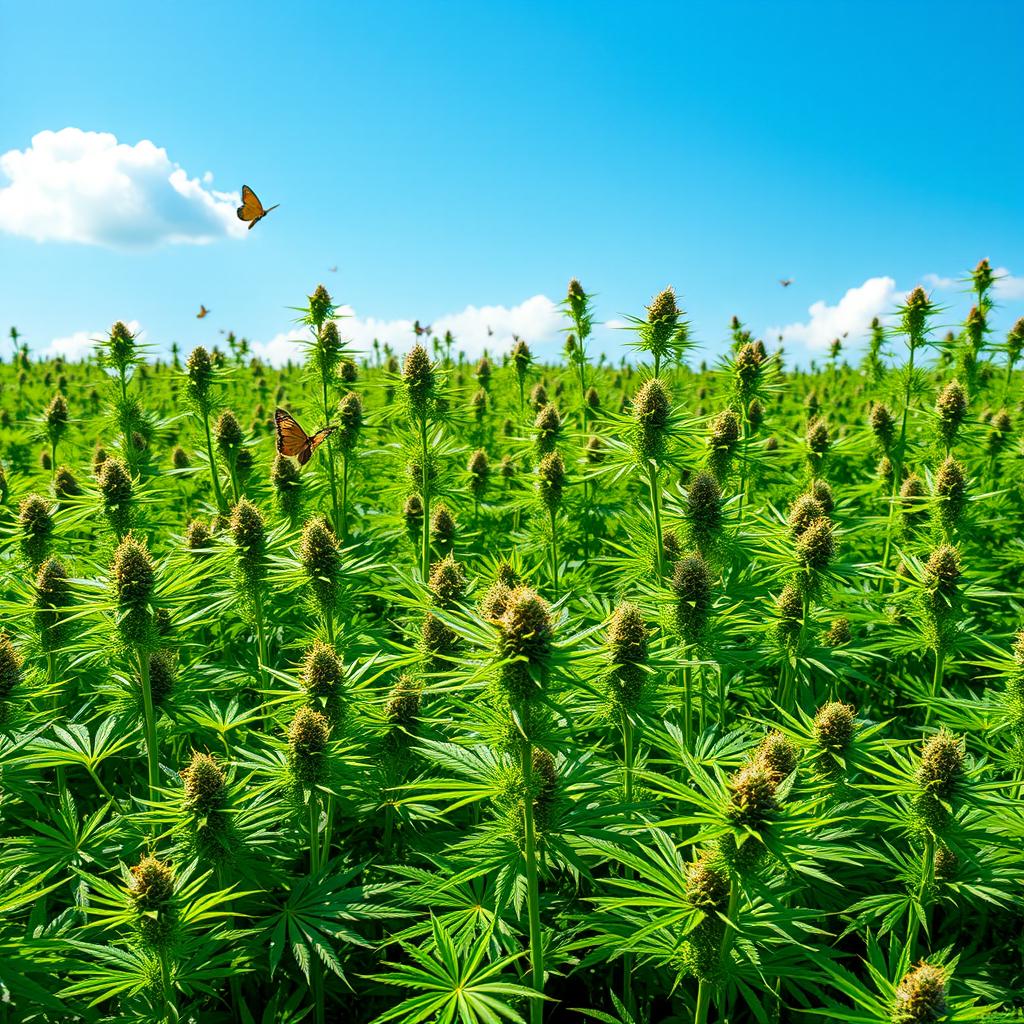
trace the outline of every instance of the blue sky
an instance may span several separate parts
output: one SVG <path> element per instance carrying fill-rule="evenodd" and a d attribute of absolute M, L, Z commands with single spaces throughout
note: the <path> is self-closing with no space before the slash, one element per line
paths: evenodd
<path fill-rule="evenodd" d="M 555 338 L 552 310 L 573 274 L 595 293 L 601 320 L 636 313 L 666 284 L 674 284 L 709 355 L 720 351 L 733 312 L 769 340 L 782 327 L 790 352 L 812 354 L 843 326 L 855 337 L 864 321 L 921 281 L 935 288 L 953 321 L 966 312 L 965 297 L 951 283 L 984 255 L 1008 271 L 996 324 L 1004 329 L 1024 311 L 1024 61 L 1024 7 L 1010 0 L 996 3 L 404 3 L 103 4 L 101 15 L 73 3 L 0 7 L 0 90 L 8 99 L 0 125 L 0 327 L 15 323 L 37 351 L 59 338 L 89 337 L 117 318 L 138 322 L 153 345 L 214 343 L 226 327 L 282 353 L 294 306 L 322 279 L 354 312 L 350 333 L 362 344 L 375 333 L 404 344 L 410 319 L 452 326 L 471 352 L 485 342 L 483 322 L 496 326 L 495 342 L 517 328 L 542 349 Z M 279 208 L 251 232 L 236 233 L 227 197 L 246 182 Z M 605 330 L 598 343 L 621 347 L 623 333 Z M 33 137 L 71 127 L 80 131 L 38 142 Z M 184 185 L 174 192 L 167 179 L 177 166 Z M 193 315 L 201 301 L 213 311 L 203 322 Z"/>

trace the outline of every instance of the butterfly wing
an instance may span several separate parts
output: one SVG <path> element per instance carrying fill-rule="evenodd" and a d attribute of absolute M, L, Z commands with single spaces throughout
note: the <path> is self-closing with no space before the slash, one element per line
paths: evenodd
<path fill-rule="evenodd" d="M 305 465 L 309 460 L 315 451 L 337 428 L 333 426 L 329 426 L 319 430 L 313 435 L 307 439 L 306 447 L 299 453 L 298 458 L 300 465 Z"/>
<path fill-rule="evenodd" d="M 309 450 L 310 439 L 294 418 L 283 409 L 278 408 L 275 412 L 276 440 L 276 446 L 279 453 L 288 457 L 299 457 L 300 464 L 304 462 L 302 455 Z"/>
<path fill-rule="evenodd" d="M 317 431 L 309 440 L 309 449 L 310 455 L 337 429 L 335 426 L 327 426 Z"/>
<path fill-rule="evenodd" d="M 242 191 L 242 203 L 237 209 L 237 216 L 241 221 L 249 222 L 250 230 L 254 224 L 265 215 L 265 211 L 259 199 L 249 186 L 243 184 Z"/>

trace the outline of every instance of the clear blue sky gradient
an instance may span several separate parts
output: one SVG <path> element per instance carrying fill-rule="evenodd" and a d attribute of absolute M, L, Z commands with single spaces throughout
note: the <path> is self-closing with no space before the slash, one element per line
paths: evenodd
<path fill-rule="evenodd" d="M 601 317 L 640 312 L 654 291 L 673 283 L 709 350 L 720 348 L 734 311 L 754 328 L 804 319 L 813 300 L 837 301 L 847 288 L 887 273 L 905 290 L 929 273 L 957 277 L 983 256 L 1024 275 L 1024 6 L 1016 2 L 536 3 L 245 4 L 192 3 L 20 3 L 0 7 L 1 152 L 28 147 L 33 133 L 70 126 L 113 133 L 127 144 L 150 138 L 193 177 L 212 170 L 215 187 L 235 190 L 245 181 L 282 208 L 243 240 L 129 252 L 0 236 L 0 328 L 14 322 L 35 345 L 120 318 L 141 320 L 156 344 L 214 342 L 218 325 L 264 340 L 291 325 L 290 311 L 322 278 L 363 316 L 431 319 L 471 304 L 515 304 L 539 292 L 560 300 L 573 274 L 597 294 Z M 193 315 L 201 300 L 217 312 L 202 324 Z"/>

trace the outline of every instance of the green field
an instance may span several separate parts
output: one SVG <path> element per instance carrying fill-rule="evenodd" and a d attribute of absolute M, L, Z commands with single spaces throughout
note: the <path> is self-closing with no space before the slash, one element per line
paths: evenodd
<path fill-rule="evenodd" d="M 837 341 L 814 367 L 799 369 L 737 322 L 701 330 L 724 338 L 716 355 L 692 346 L 690 325 L 667 289 L 630 322 L 630 357 L 613 363 L 593 353 L 591 296 L 574 280 L 565 299 L 566 352 L 556 365 L 533 358 L 528 343 L 468 360 L 454 338 L 410 334 L 406 350 L 350 351 L 331 296 L 319 286 L 299 313 L 309 332 L 304 362 L 274 369 L 229 334 L 192 351 L 149 348 L 118 323 L 87 362 L 34 361 L 13 331 L 0 380 L 0 1022 L 349 1022 L 889 1022 L 893 1024 L 1011 1018 L 1024 1007 L 1024 680 L 1021 398 L 1024 321 L 1002 336 L 990 329 L 992 274 L 984 260 L 966 279 L 975 308 L 957 324 L 919 288 L 868 338 Z M 289 410 L 305 428 L 338 427 L 303 467 L 275 452 L 275 408 Z"/>

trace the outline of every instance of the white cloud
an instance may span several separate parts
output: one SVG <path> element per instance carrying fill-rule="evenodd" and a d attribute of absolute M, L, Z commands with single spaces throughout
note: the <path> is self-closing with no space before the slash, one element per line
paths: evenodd
<path fill-rule="evenodd" d="M 166 150 L 145 139 L 132 146 L 119 142 L 113 134 L 85 131 L 72 127 L 35 134 L 27 150 L 10 150 L 0 156 L 0 181 L 6 178 L 10 183 L 0 189 L 0 231 L 32 239 L 129 248 L 169 243 L 205 244 L 221 238 L 244 236 L 246 227 L 236 217 L 237 194 L 213 191 L 209 172 L 199 181 L 169 159 Z"/>
<path fill-rule="evenodd" d="M 998 300 L 1009 301 L 1024 300 L 1024 277 L 1015 276 L 1005 267 L 994 268 L 995 281 L 992 287 L 993 296 Z M 960 280 L 935 274 L 926 274 L 923 279 L 929 287 L 943 291 L 956 289 L 968 293 L 971 289 L 970 280 L 966 277 Z"/>
<path fill-rule="evenodd" d="M 69 336 L 54 338 L 41 354 L 45 358 L 52 358 L 60 356 L 71 362 L 75 362 L 85 359 L 91 352 L 99 336 L 95 332 L 79 331 Z"/>
<path fill-rule="evenodd" d="M 70 335 L 52 339 L 51 343 L 39 354 L 44 358 L 53 358 L 60 356 L 71 363 L 83 360 L 90 355 L 95 346 L 107 336 L 107 331 L 77 331 Z M 139 322 L 132 320 L 126 324 L 128 330 L 137 335 L 141 332 Z"/>
<path fill-rule="evenodd" d="M 893 277 L 872 277 L 858 287 L 849 289 L 837 304 L 830 306 L 823 299 L 816 302 L 808 308 L 809 317 L 807 321 L 766 328 L 765 337 L 772 340 L 781 335 L 785 344 L 803 348 L 811 355 L 826 350 L 833 339 L 849 334 L 851 342 L 858 340 L 868 332 L 872 319 L 891 313 L 901 300 Z"/>
<path fill-rule="evenodd" d="M 1024 277 L 1014 277 L 1005 266 L 995 269 L 996 280 L 993 286 L 993 293 L 997 299 L 1014 301 L 1019 300 L 1024 300 Z"/>
<path fill-rule="evenodd" d="M 542 295 L 536 295 L 515 306 L 468 306 L 460 312 L 446 314 L 435 319 L 431 325 L 434 337 L 440 339 L 450 330 L 455 339 L 454 352 L 463 351 L 471 358 L 479 356 L 485 348 L 496 354 L 511 347 L 513 334 L 523 337 L 537 354 L 561 344 L 562 315 L 553 301 Z M 415 339 L 412 319 L 383 320 L 372 317 L 359 317 L 351 306 L 340 307 L 339 333 L 357 352 L 371 351 L 374 338 L 398 351 L 409 350 Z M 297 361 L 303 358 L 302 342 L 309 340 L 309 332 L 303 329 L 294 329 L 277 335 L 266 342 L 252 342 L 253 353 L 273 365 L 282 365 L 290 359 Z"/>
<path fill-rule="evenodd" d="M 456 339 L 457 348 L 473 356 L 479 355 L 485 347 L 492 351 L 502 351 L 512 346 L 514 334 L 524 338 L 536 350 L 542 350 L 559 341 L 561 328 L 564 324 L 562 314 L 552 300 L 543 295 L 536 295 L 511 308 L 500 306 L 466 307 L 463 311 L 438 318 L 432 325 L 436 334 L 443 335 L 449 329 Z M 493 331 L 493 335 L 488 335 L 488 327 Z"/>
<path fill-rule="evenodd" d="M 309 330 L 296 328 L 276 335 L 269 342 L 252 341 L 250 347 L 253 354 L 265 362 L 277 367 L 285 365 L 289 360 L 296 361 L 301 361 L 304 357 L 303 343 L 310 340 Z"/>

